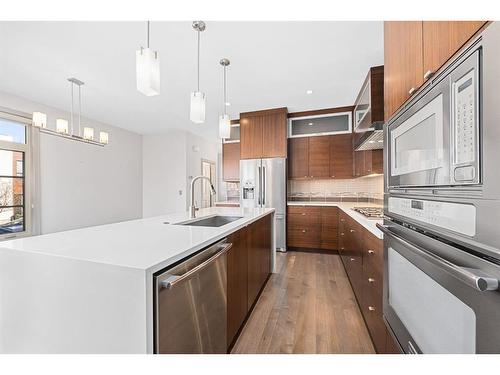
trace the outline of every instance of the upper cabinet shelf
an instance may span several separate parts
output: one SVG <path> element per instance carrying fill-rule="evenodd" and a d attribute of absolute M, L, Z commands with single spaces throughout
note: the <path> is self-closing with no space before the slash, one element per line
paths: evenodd
<path fill-rule="evenodd" d="M 324 113 L 324 111 L 318 111 L 318 113 L 314 113 L 314 111 L 302 113 L 297 113 L 291 114 L 289 119 L 288 136 L 290 138 L 316 136 L 329 135 L 350 134 L 352 131 L 352 107 L 345 107 L 345 110 L 341 109 L 342 110 L 329 113 Z"/>

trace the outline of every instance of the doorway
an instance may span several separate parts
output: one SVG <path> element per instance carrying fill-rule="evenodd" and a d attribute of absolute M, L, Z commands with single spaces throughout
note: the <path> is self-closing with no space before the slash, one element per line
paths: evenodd
<path fill-rule="evenodd" d="M 207 180 L 202 180 L 201 203 L 201 208 L 212 207 L 215 203 L 215 196 L 211 194 L 211 190 Z M 216 169 L 215 162 L 203 159 L 202 160 L 202 175 L 209 178 L 213 186 L 216 186 Z"/>

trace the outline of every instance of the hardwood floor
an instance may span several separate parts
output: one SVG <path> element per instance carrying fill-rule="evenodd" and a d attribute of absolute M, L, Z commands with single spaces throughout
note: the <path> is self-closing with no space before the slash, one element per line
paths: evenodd
<path fill-rule="evenodd" d="M 233 348 L 232 353 L 374 353 L 374 349 L 338 253 L 287 252 L 277 254 L 277 273 L 271 276 L 253 311 Z"/>

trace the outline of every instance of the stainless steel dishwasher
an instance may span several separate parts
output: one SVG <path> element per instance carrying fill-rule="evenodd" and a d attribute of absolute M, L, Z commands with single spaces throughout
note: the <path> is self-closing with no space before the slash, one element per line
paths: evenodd
<path fill-rule="evenodd" d="M 155 353 L 165 354 L 170 353 L 227 353 L 227 266 L 226 253 L 233 246 L 224 239 L 169 269 L 163 270 L 154 275 L 155 301 Z"/>

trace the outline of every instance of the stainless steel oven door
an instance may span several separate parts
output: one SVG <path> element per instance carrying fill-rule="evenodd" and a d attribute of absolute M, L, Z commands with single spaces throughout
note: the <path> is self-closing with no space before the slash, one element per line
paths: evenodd
<path fill-rule="evenodd" d="M 403 349 L 407 353 L 500 353 L 500 330 L 497 325 L 500 320 L 500 293 L 497 288 L 500 277 L 500 266 L 431 237 L 387 220 L 380 228 L 384 233 L 384 318 Z"/>
<path fill-rule="evenodd" d="M 429 88 L 417 97 L 409 108 L 389 124 L 387 137 L 388 153 L 388 188 L 421 187 L 442 187 L 477 184 L 480 182 L 479 147 L 480 136 L 479 127 L 480 112 L 479 99 L 480 77 L 479 73 L 481 49 L 476 49 L 462 57 L 435 80 Z"/>

